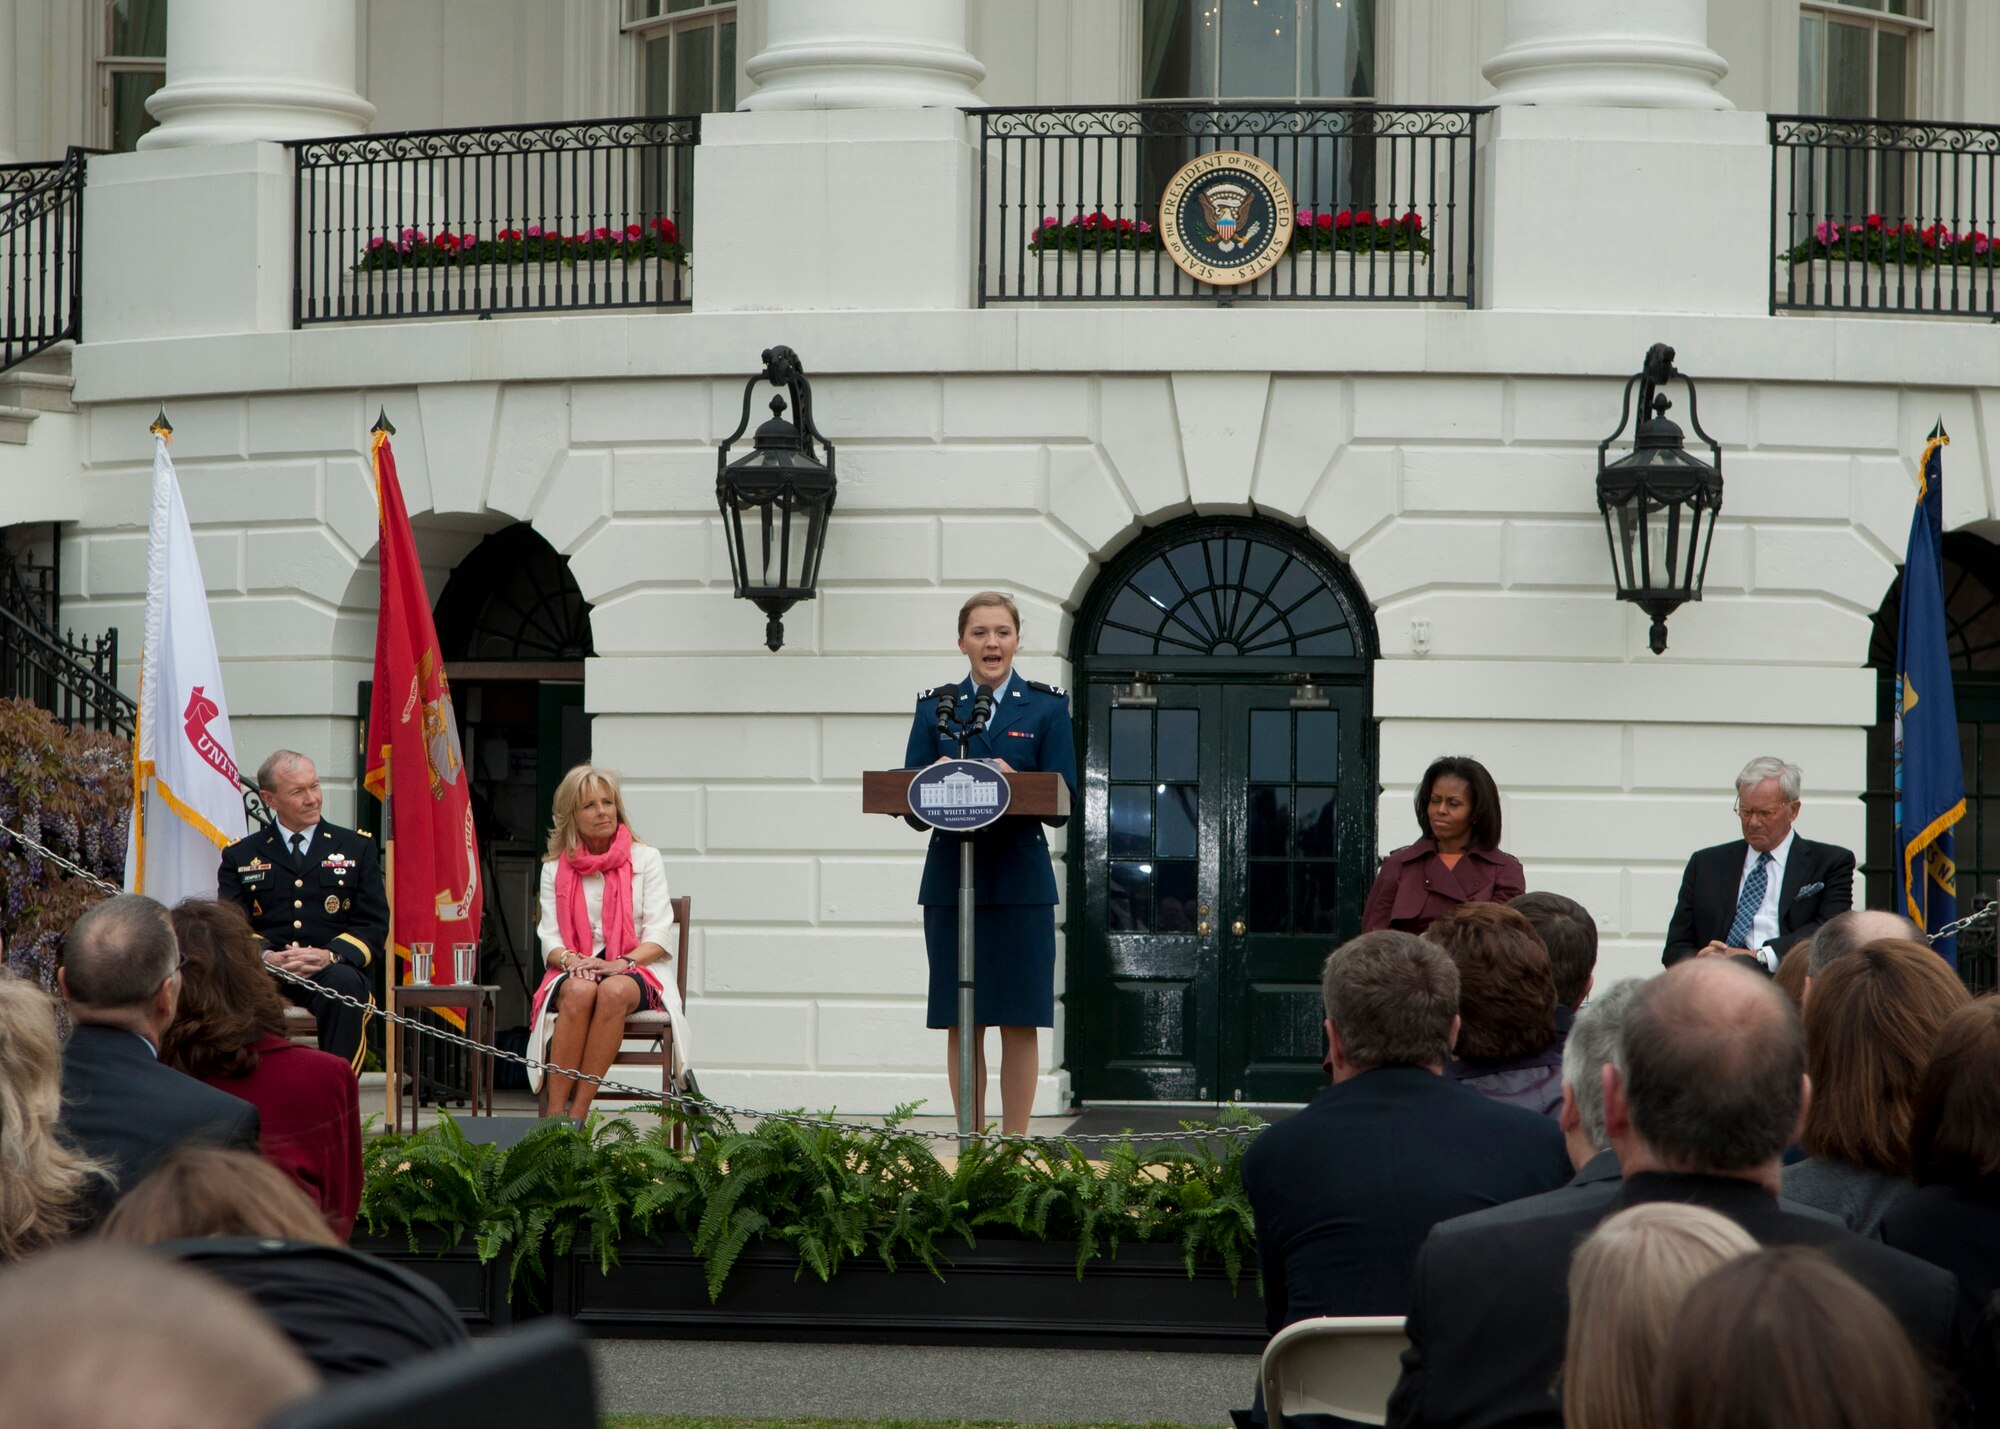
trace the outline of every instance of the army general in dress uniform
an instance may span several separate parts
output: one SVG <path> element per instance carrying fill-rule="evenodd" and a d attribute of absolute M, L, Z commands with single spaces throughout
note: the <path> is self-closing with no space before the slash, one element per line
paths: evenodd
<path fill-rule="evenodd" d="M 1054 908 L 1059 899 L 1044 826 L 1034 817 L 1006 816 L 971 835 L 975 852 L 975 1019 L 980 1036 L 974 1116 L 984 1126 L 984 1031 L 989 1025 L 1001 1028 L 1002 1128 L 1009 1133 L 1026 1132 L 1039 1068 L 1037 1028 L 1053 1026 Z M 959 612 L 959 647 L 971 662 L 971 674 L 955 686 L 940 686 L 919 696 L 904 761 L 905 767 L 921 767 L 958 754 L 957 736 L 937 731 L 939 697 L 952 694 L 956 722 L 969 721 L 978 685 L 996 691 L 987 728 L 968 742 L 966 757 L 993 761 L 1012 771 L 1061 773 L 1075 798 L 1077 775 L 1070 711 L 1062 689 L 1023 678 L 1011 668 L 1020 640 L 1019 610 L 1010 596 L 983 591 L 969 599 Z M 954 1104 L 959 1096 L 957 1004 L 959 836 L 933 830 L 920 888 L 929 966 L 928 1027 L 949 1029 L 948 1054 Z"/>
<path fill-rule="evenodd" d="M 218 896 L 241 906 L 266 944 L 265 961 L 311 979 L 316 985 L 370 1003 L 369 966 L 387 943 L 389 912 L 376 849 L 368 836 L 321 820 L 322 792 L 313 761 L 294 751 L 278 751 L 265 760 L 257 775 L 260 793 L 276 822 L 225 848 L 218 876 Z M 280 978 L 279 987 L 291 1001 L 309 1008 L 318 1023 L 319 1046 L 361 1070 L 366 1012 Z"/>

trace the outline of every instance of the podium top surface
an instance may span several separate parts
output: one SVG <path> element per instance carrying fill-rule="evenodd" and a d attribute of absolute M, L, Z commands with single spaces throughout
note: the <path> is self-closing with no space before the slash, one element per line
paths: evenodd
<path fill-rule="evenodd" d="M 1000 771 L 1010 788 L 1007 816 L 1052 817 L 1067 816 L 1071 811 L 1070 790 L 1061 775 L 1052 771 Z M 862 778 L 863 812 L 896 815 L 909 815 L 909 784 L 922 769 L 864 771 Z"/>

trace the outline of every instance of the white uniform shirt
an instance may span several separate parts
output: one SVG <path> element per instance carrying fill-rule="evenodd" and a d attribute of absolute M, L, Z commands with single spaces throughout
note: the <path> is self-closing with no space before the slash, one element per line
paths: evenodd
<path fill-rule="evenodd" d="M 1748 937 L 1748 947 L 1754 951 L 1777 939 L 1781 932 L 1779 901 L 1788 857 L 1796 836 L 1794 831 L 1789 831 L 1779 846 L 1770 852 L 1772 862 L 1766 868 L 1767 881 L 1763 899 L 1754 915 Z M 1746 848 L 1746 856 L 1738 887 L 1739 906 L 1743 884 L 1761 856 L 1755 848 Z"/>

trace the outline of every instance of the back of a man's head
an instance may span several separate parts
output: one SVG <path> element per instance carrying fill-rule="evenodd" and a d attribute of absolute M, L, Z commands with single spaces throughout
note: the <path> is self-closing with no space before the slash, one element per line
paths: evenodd
<path fill-rule="evenodd" d="M 1899 939 L 1923 941 L 1924 936 L 1915 923 L 1903 915 L 1884 910 L 1852 909 L 1830 917 L 1816 930 L 1811 941 L 1807 973 L 1810 978 L 1819 979 L 1837 959 L 1871 942 L 1883 939 Z"/>
<path fill-rule="evenodd" d="M 279 1409 L 314 1392 L 319 1377 L 295 1347 L 239 1292 L 197 1271 L 135 1249 L 86 1242 L 35 1255 L 0 1277 L 0 1413 L 8 1424 L 47 1429 L 174 1429 L 197 1424 L 209 1429 L 255 1429 Z"/>
<path fill-rule="evenodd" d="M 1548 950 L 1558 1003 L 1573 1010 L 1579 1006 L 1591 981 L 1598 955 L 1598 931 L 1593 918 L 1580 902 L 1552 892 L 1530 892 L 1510 900 L 1506 906 L 1525 916 Z"/>
<path fill-rule="evenodd" d="M 1601 1151 L 1611 1146 L 1605 1127 L 1602 1067 L 1617 1062 L 1623 1023 L 1643 983 L 1640 979 L 1624 979 L 1594 996 L 1580 1011 L 1563 1049 L 1562 1080 L 1571 1091 L 1585 1135 L 1596 1150 Z"/>
<path fill-rule="evenodd" d="M 1632 1126 L 1664 1168 L 1687 1172 L 1739 1175 L 1776 1161 L 1790 1142 L 1798 1123 L 1805 1066 L 1805 1040 L 1797 1014 L 1767 978 L 1717 958 L 1684 961 L 1641 985 L 1626 1013 L 1617 1060 Z"/>
<path fill-rule="evenodd" d="M 1360 1070 L 1401 1065 L 1430 1066 L 1449 1060 L 1452 1024 L 1458 1010 L 1460 976 L 1444 950 L 1410 933 L 1386 930 L 1364 933 L 1341 946 L 1327 958 L 1321 987 L 1326 1014 L 1341 1040 L 1348 1063 Z"/>
<path fill-rule="evenodd" d="M 142 895 L 117 895 L 92 906 L 72 926 L 64 942 L 62 957 L 63 986 L 66 999 L 79 1010 L 128 1011 L 145 1007 L 177 965 L 178 949 L 166 909 L 158 901 Z"/>

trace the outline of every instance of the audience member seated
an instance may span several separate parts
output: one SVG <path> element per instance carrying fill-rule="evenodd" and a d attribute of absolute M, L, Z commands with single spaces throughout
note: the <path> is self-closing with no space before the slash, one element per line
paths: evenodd
<path fill-rule="evenodd" d="M 1810 941 L 1795 945 L 1783 955 L 1773 981 L 1796 1009 L 1803 1007 L 1806 987 L 1809 981 Z"/>
<path fill-rule="evenodd" d="M 256 1148 L 260 1125 L 256 1108 L 159 1063 L 158 1050 L 176 1012 L 182 980 L 180 956 L 165 907 L 142 895 L 119 895 L 93 906 L 78 919 L 66 938 L 57 980 L 74 1027 L 63 1051 L 61 1131 L 73 1147 L 104 1164 L 110 1179 L 97 1181 L 87 1219 L 93 1223 L 121 1192 L 145 1176 L 169 1150 L 192 1141 Z"/>
<path fill-rule="evenodd" d="M 1444 1075 L 1496 1100 L 1553 1117 L 1561 1107 L 1561 1043 L 1556 1030 L 1556 995 L 1548 954 L 1525 916 L 1497 904 L 1461 904 L 1434 921 L 1423 936 L 1448 951 L 1460 975 L 1462 1025 L 1454 1059 Z"/>
<path fill-rule="evenodd" d="M 1578 1247 L 1569 1272 L 1569 1327 L 1561 1382 L 1564 1429 L 1653 1429 L 1653 1370 L 1682 1299 L 1701 1278 L 1728 1260 L 1756 1251 L 1756 1242 L 1739 1226 L 1713 1211 L 1687 1204 L 1658 1203 L 1635 1206 L 1610 1217 Z"/>
<path fill-rule="evenodd" d="M 1969 994 L 1943 959 L 1920 943 L 1882 939 L 1841 957 L 1814 983 L 1803 1013 L 1811 1096 L 1800 1142 L 1808 1158 L 1783 1170 L 1785 1196 L 1836 1214 L 1856 1233 L 1873 1235 L 1885 1211 L 1910 1188 L 1910 1133 L 1914 1098 L 1946 1019 L 1969 1001 Z"/>
<path fill-rule="evenodd" d="M 61 1067 L 56 1005 L 40 988 L 0 971 L 0 1264 L 10 1263 L 70 1236 L 85 1219 L 99 1174 L 96 1164 L 64 1143 L 56 1133 L 61 1104 Z"/>
<path fill-rule="evenodd" d="M 1693 1287 L 1684 1298 L 1660 1354 L 1654 1385 L 1655 1422 L 1664 1429 L 1927 1429 L 1933 1422 L 1933 1392 L 1918 1358 L 1880 1301 L 1818 1249 L 1794 1246 L 1762 1251 L 1727 1262 Z"/>
<path fill-rule="evenodd" d="M 285 1001 L 263 963 L 263 941 L 236 905 L 212 900 L 188 900 L 171 912 L 172 925 L 185 962 L 179 1009 L 160 1046 L 163 1063 L 256 1106 L 261 1118 L 260 1152 L 290 1175 L 316 1204 L 340 1242 L 349 1237 L 363 1186 L 358 1088 L 350 1065 L 338 1057 L 291 1041 L 284 1034 Z"/>
<path fill-rule="evenodd" d="M 1501 850 L 1502 810 L 1497 785 L 1481 763 L 1459 755 L 1434 759 L 1415 791 L 1414 807 L 1420 839 L 1386 854 L 1364 903 L 1362 931 L 1393 929 L 1422 934 L 1432 921 L 1454 907 L 1467 903 L 1505 903 L 1525 890 L 1525 876 L 1519 860 Z"/>
<path fill-rule="evenodd" d="M 1419 1243 L 1436 1221 L 1559 1187 L 1570 1170 L 1560 1133 L 1550 1120 L 1484 1098 L 1441 1076 L 1458 1022 L 1459 979 L 1444 952 L 1410 933 L 1382 931 L 1360 935 L 1326 959 L 1322 990 L 1334 1080 L 1303 1109 L 1263 1132 L 1245 1154 L 1242 1175 L 1255 1218 L 1268 1329 L 1319 1315 L 1395 1315 L 1405 1310 L 1410 1267 Z M 1245 1422 L 1263 1420 L 1259 1408 Z"/>
<path fill-rule="evenodd" d="M 1736 1222 L 1762 1245 L 1798 1243 L 1819 1246 L 1887 1305 L 1921 1353 L 1946 1374 L 1957 1372 L 1961 1355 L 1958 1291 L 1950 1274 L 1821 1219 L 1789 1212 L 1777 1200 L 1780 1156 L 1800 1123 L 1806 1094 L 1804 1039 L 1798 1020 L 1768 978 L 1717 958 L 1695 958 L 1650 979 L 1635 993 L 1621 1032 L 1620 1057 L 1604 1070 L 1605 1127 L 1626 1179 L 1610 1203 L 1573 1205 L 1527 1220 L 1431 1235 L 1419 1253 L 1411 1282 L 1403 1374 L 1390 1402 L 1388 1423 L 1403 1426 L 1557 1426 L 1562 1420 L 1551 1390 L 1560 1369 L 1567 1331 L 1567 1275 L 1574 1248 L 1603 1218 L 1633 1205 L 1670 1201 L 1702 1205 Z"/>
<path fill-rule="evenodd" d="M 150 1246 L 246 1293 L 322 1374 L 333 1377 L 367 1373 L 470 1341 L 461 1320 L 441 1291 L 428 1280 L 338 1244 L 315 1206 L 285 1172 L 255 1154 L 209 1148 L 189 1148 L 170 1155 L 155 1172 L 126 1195 L 103 1226 L 106 1240 Z"/>
<path fill-rule="evenodd" d="M 1807 942 L 1808 956 L 1802 1003 L 1809 993 L 1813 981 L 1823 976 L 1834 962 L 1870 943 L 1887 939 L 1923 942 L 1923 934 L 1914 922 L 1903 915 L 1883 910 L 1853 909 L 1836 915 L 1826 920 Z"/>
<path fill-rule="evenodd" d="M 1617 1059 L 1619 1036 L 1624 1017 L 1642 982 L 1627 978 L 1591 999 L 1579 1014 L 1564 1047 L 1562 1069 L 1564 1099 L 1558 1119 L 1574 1174 L 1563 1187 L 1442 1223 L 1440 1230 L 1453 1231 L 1533 1217 L 1558 1209 L 1609 1203 L 1621 1186 L 1621 1170 L 1605 1129 L 1602 1068 Z"/>
<path fill-rule="evenodd" d="M 6 1423 L 19 1429 L 257 1429 L 281 1408 L 310 1396 L 318 1387 L 318 1377 L 301 1355 L 241 1294 L 191 1270 L 131 1248 L 90 1243 L 55 1248 L 0 1276 L 0 1399 Z"/>
<path fill-rule="evenodd" d="M 1525 916 L 1548 954 L 1556 995 L 1555 1014 L 1559 1046 L 1567 1038 L 1580 1008 L 1592 989 L 1598 953 L 1598 931 L 1593 917 L 1579 902 L 1552 892 L 1531 892 L 1511 900 L 1507 906 Z"/>
<path fill-rule="evenodd" d="M 1911 1168 L 1916 1188 L 1893 1203 L 1882 1217 L 1878 1233 L 1884 1242 L 1954 1272 L 1974 1309 L 1991 1306 L 2000 1292 L 2000 998 L 1986 997 L 1958 1009 L 1945 1022 L 1915 1098 L 1910 1139 Z"/>

